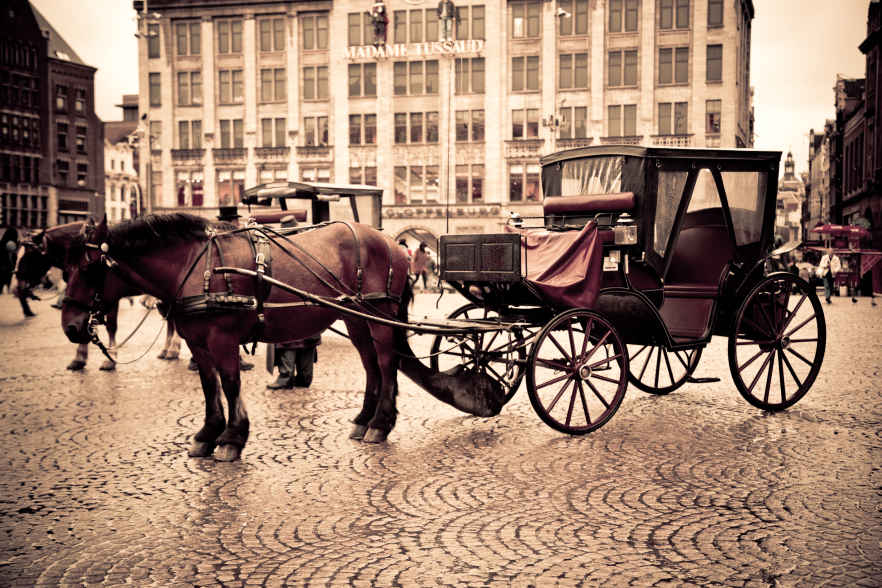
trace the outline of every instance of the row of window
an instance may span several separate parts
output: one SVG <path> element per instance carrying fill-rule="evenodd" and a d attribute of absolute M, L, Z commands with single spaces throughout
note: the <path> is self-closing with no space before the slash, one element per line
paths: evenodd
<path fill-rule="evenodd" d="M 22 75 L 5 71 L 0 71 L 0 108 L 10 108 L 32 110 L 38 109 L 40 105 L 40 81 L 36 76 Z"/>
<path fill-rule="evenodd" d="M 435 60 L 398 62 L 393 63 L 393 95 L 433 95 L 439 92 L 439 62 Z M 658 85 L 689 84 L 689 47 L 665 47 L 658 50 Z M 638 83 L 638 49 L 626 49 L 607 52 L 607 87 L 636 87 Z M 589 84 L 589 62 L 587 53 L 558 55 L 558 89 L 587 89 Z M 466 58 L 455 60 L 455 90 L 457 94 L 485 93 L 485 58 Z M 511 57 L 511 88 L 513 92 L 540 91 L 540 61 L 538 55 Z M 377 63 L 359 63 L 348 65 L 348 96 L 353 97 L 377 97 Z M 287 77 L 285 68 L 261 68 L 259 72 L 259 101 L 263 103 L 280 102 L 287 100 Z M 244 69 L 218 69 L 218 104 L 241 104 L 244 100 Z M 201 71 L 177 72 L 177 104 L 181 106 L 201 105 L 203 101 Z M 329 97 L 327 65 L 303 67 L 303 100 L 323 100 Z M 722 82 L 722 45 L 714 44 L 706 47 L 706 82 Z M 148 76 L 150 106 L 161 106 L 160 74 L 156 71 Z"/>
<path fill-rule="evenodd" d="M 48 213 L 48 197 L 28 194 L 3 193 L 0 197 L 0 225 L 14 227 L 35 229 L 47 227 Z"/>
<path fill-rule="evenodd" d="M 394 143 L 399 144 L 439 143 L 439 112 L 394 113 Z M 657 104 L 657 131 L 659 135 L 688 135 L 688 102 L 667 102 Z M 455 142 L 482 142 L 485 138 L 485 113 L 483 109 L 455 111 Z M 588 137 L 588 110 L 585 106 L 561 107 L 558 123 L 558 137 L 563 139 Z M 637 132 L 637 105 L 609 105 L 607 109 L 608 136 L 635 136 Z M 527 108 L 511 110 L 511 139 L 526 140 L 539 138 L 540 117 L 539 109 Z M 377 118 L 375 114 L 354 114 L 349 116 L 349 145 L 375 145 L 377 141 Z M 286 118 L 261 118 L 260 147 L 286 147 Z M 304 146 L 329 146 L 329 132 L 327 115 L 303 118 Z M 244 149 L 244 123 L 242 119 L 220 119 L 219 124 L 219 146 L 225 149 Z M 182 120 L 177 123 L 177 144 L 179 149 L 202 149 L 202 120 Z M 706 100 L 706 118 L 705 133 L 720 134 L 721 100 Z M 154 141 L 158 141 L 161 128 L 157 122 L 150 132 Z"/>
<path fill-rule="evenodd" d="M 55 107 L 57 111 L 66 112 L 69 110 L 70 87 L 62 85 L 56 85 L 55 89 L 56 98 Z M 73 88 L 73 112 L 84 116 L 86 113 L 86 102 L 87 94 L 85 88 Z"/>
<path fill-rule="evenodd" d="M 39 185 L 39 176 L 40 158 L 6 153 L 0 153 L 0 182 L 17 184 L 16 183 L 35 185 Z"/>
<path fill-rule="evenodd" d="M 69 124 L 65 122 L 56 122 L 57 151 L 69 151 L 71 147 L 69 143 Z M 75 141 L 74 145 L 76 153 L 83 154 L 87 153 L 87 143 L 88 130 L 87 126 L 77 124 L 75 127 Z"/>
<path fill-rule="evenodd" d="M 439 40 L 439 22 L 436 8 L 393 11 L 391 23 L 392 34 L 391 41 L 395 43 L 416 43 Z M 516 39 L 541 37 L 541 0 L 514 0 L 509 2 L 511 38 Z M 589 0 L 559 0 L 558 32 L 560 36 L 588 35 Z M 638 32 L 640 16 L 640 0 L 609 0 L 607 32 Z M 455 39 L 486 39 L 485 9 L 483 5 L 456 7 Z M 303 50 L 328 50 L 329 23 L 327 13 L 305 14 L 300 17 Z M 259 52 L 278 52 L 286 49 L 285 16 L 276 16 L 257 19 L 257 39 Z M 690 28 L 691 0 L 657 0 L 657 27 L 661 30 Z M 242 54 L 243 18 L 223 18 L 214 20 L 217 54 Z M 199 56 L 201 52 L 201 21 L 175 21 L 173 28 L 176 56 Z M 377 40 L 374 20 L 368 12 L 348 13 L 348 46 L 374 44 Z M 723 25 L 724 0 L 707 0 L 707 27 L 719 27 Z M 147 24 L 147 49 L 149 58 L 159 58 L 161 48 L 159 23 Z M 30 61 L 30 50 L 22 53 Z"/>
<path fill-rule="evenodd" d="M 60 185 L 68 185 L 71 180 L 70 171 L 70 165 L 69 161 L 58 159 L 55 164 L 57 178 Z M 75 175 L 76 185 L 82 185 L 88 181 L 88 163 L 82 162 L 78 162 L 76 165 L 76 177 Z"/>
<path fill-rule="evenodd" d="M 40 119 L 33 117 L 20 116 L 3 113 L 0 116 L 0 144 L 4 147 L 15 147 L 35 150 L 40 148 Z"/>

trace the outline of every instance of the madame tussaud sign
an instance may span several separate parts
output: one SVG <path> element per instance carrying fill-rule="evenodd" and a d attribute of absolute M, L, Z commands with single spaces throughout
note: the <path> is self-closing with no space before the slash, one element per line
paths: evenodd
<path fill-rule="evenodd" d="M 473 53 L 482 52 L 484 45 L 484 40 L 450 40 L 444 41 L 427 42 L 410 44 L 397 44 L 376 46 L 372 45 L 352 46 L 347 48 L 345 54 L 346 59 L 376 58 L 389 57 L 415 57 L 435 55 L 452 55 L 464 53 Z"/>

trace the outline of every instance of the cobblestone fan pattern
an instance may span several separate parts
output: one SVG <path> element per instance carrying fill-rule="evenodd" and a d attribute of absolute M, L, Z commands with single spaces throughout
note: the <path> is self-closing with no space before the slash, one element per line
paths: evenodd
<path fill-rule="evenodd" d="M 38 317 L 25 321 L 11 295 L 0 298 L 0 434 L 7 453 L 0 463 L 0 585 L 276 586 L 283 585 L 348 586 L 702 586 L 881 585 L 882 576 L 882 403 L 880 399 L 882 307 L 840 299 L 825 308 L 829 325 L 827 355 L 818 380 L 805 399 L 785 413 L 767 415 L 745 403 L 731 384 L 723 339 L 706 350 L 696 376 L 720 376 L 719 383 L 690 384 L 666 397 L 653 397 L 631 387 L 619 412 L 605 427 L 586 437 L 568 437 L 545 426 L 531 409 L 524 385 L 498 418 L 471 418 L 435 401 L 401 376 L 398 424 L 386 444 L 374 446 L 348 440 L 349 422 L 360 406 L 363 374 L 354 349 L 337 335 L 326 335 L 312 388 L 270 392 L 261 349 L 255 369 L 242 375 L 253 432 L 240 463 L 187 458 L 188 438 L 199 428 L 203 409 L 198 377 L 186 369 L 188 351 L 177 363 L 156 360 L 157 346 L 144 359 L 110 373 L 97 370 L 102 359 L 93 346 L 86 371 L 74 373 L 64 370 L 74 351 L 61 333 L 58 312 L 46 301 L 35 304 Z M 148 346 L 161 325 L 154 315 L 119 354 L 122 362 L 136 357 Z M 448 295 L 436 311 L 434 296 L 423 294 L 414 313 L 439 317 L 459 304 Z M 121 313 L 121 340 L 135 326 L 144 311 L 125 302 Z"/>

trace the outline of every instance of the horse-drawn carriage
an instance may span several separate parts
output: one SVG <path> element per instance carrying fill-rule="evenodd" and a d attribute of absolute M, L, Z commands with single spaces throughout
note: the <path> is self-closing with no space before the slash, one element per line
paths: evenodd
<path fill-rule="evenodd" d="M 437 398 L 479 416 L 496 415 L 525 379 L 532 406 L 547 424 L 571 435 L 591 432 L 606 423 L 621 405 L 629 381 L 649 393 L 666 394 L 689 381 L 713 335 L 727 336 L 730 369 L 737 389 L 753 406 L 781 411 L 800 400 L 814 382 L 824 356 L 826 322 L 814 288 L 790 273 L 765 274 L 773 236 L 779 152 L 606 146 L 565 151 L 542 159 L 543 213 L 541 219 L 515 218 L 502 234 L 441 236 L 440 275 L 470 302 L 445 319 L 407 320 L 407 307 L 411 292 L 406 255 L 390 238 L 357 222 L 323 222 L 290 235 L 254 225 L 222 234 L 193 218 L 149 219 L 123 229 L 97 228 L 71 256 L 71 286 L 63 317 L 64 328 L 73 341 L 87 336 L 88 313 L 109 266 L 169 302 L 200 366 L 207 407 L 205 424 L 195 438 L 191 455 L 207 455 L 222 446 L 221 459 L 236 459 L 247 438 L 248 420 L 239 401 L 235 346 L 247 340 L 284 341 L 316 333 L 342 317 L 367 373 L 365 399 L 350 437 L 381 442 L 395 424 L 396 373 L 399 368 Z M 379 189 L 290 182 L 246 190 L 243 203 L 255 204 L 308 197 L 313 221 L 326 220 L 327 207 L 349 200 L 353 221 L 380 222 Z M 405 332 L 432 336 L 429 367 L 413 356 Z M 229 424 L 219 409 L 215 372 L 219 373 L 229 406 Z M 145 244 L 153 234 L 161 239 L 153 248 Z"/>

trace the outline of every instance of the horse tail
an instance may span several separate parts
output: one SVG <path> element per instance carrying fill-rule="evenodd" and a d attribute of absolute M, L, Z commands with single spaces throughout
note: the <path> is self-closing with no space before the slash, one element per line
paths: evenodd
<path fill-rule="evenodd" d="M 488 417 L 497 415 L 505 403 L 505 395 L 500 385 L 482 373 L 465 370 L 460 367 L 444 372 L 435 371 L 417 358 L 409 343 L 406 329 L 398 328 L 395 332 L 396 349 L 399 359 L 399 369 L 409 378 L 435 398 L 458 409 L 473 415 Z M 413 286 L 409 278 L 400 298 L 397 317 L 400 322 L 408 323 L 408 307 L 414 299 Z"/>

